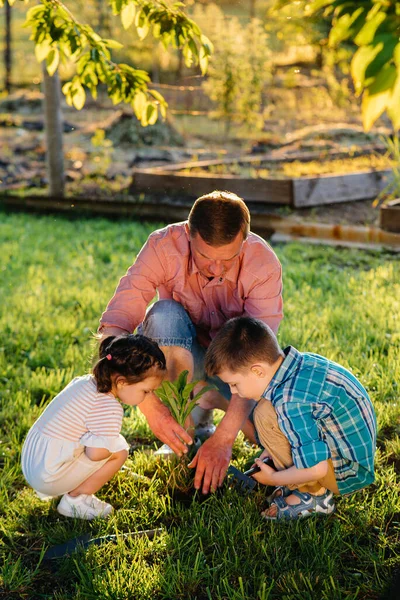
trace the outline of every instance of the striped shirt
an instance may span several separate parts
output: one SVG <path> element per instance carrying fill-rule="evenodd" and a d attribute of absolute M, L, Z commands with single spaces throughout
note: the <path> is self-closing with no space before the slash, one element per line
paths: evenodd
<path fill-rule="evenodd" d="M 345 368 L 319 355 L 310 353 L 302 353 L 290 346 L 284 350 L 286 357 L 271 381 L 263 395 L 266 399 L 270 400 L 276 411 L 280 429 L 287 437 L 291 446 L 294 465 L 298 468 L 309 468 L 324 460 L 332 459 L 339 492 L 343 494 L 351 493 L 374 482 L 374 457 L 376 446 L 376 418 L 370 398 L 360 382 Z"/>
<path fill-rule="evenodd" d="M 48 436 L 53 438 L 78 442 L 85 433 L 114 438 L 119 436 L 122 424 L 123 414 L 123 408 L 111 393 L 98 393 L 93 374 L 74 378 L 50 403 L 36 422 L 33 427 Z"/>

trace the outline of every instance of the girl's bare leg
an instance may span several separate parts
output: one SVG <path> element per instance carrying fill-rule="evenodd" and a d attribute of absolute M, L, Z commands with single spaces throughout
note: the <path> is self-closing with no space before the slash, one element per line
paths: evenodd
<path fill-rule="evenodd" d="M 128 450 L 122 450 L 111 455 L 108 461 L 98 471 L 93 474 L 86 480 L 73 490 L 69 491 L 69 495 L 74 497 L 83 494 L 89 495 L 94 494 L 117 473 L 128 457 Z M 92 448 L 86 448 L 85 452 L 90 459 L 94 461 L 102 460 L 111 454 L 106 449 Z"/>

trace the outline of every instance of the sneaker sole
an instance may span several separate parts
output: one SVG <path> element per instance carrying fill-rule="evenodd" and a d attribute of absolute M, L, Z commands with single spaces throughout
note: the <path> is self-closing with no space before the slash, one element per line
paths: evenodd
<path fill-rule="evenodd" d="M 110 510 L 112 511 L 106 513 L 104 512 L 98 515 L 91 515 L 87 513 L 83 514 L 78 514 L 78 511 L 76 511 L 72 514 L 68 511 L 61 509 L 60 510 L 57 506 L 57 512 L 63 516 L 70 518 L 73 518 L 87 520 L 93 520 L 97 518 L 109 518 L 114 510 Z"/>

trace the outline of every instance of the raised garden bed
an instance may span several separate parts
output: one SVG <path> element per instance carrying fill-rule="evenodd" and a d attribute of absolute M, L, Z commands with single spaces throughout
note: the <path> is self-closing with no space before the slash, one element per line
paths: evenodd
<path fill-rule="evenodd" d="M 400 200 L 398 197 L 380 208 L 380 228 L 386 231 L 400 233 Z"/>
<path fill-rule="evenodd" d="M 337 164 L 333 162 L 323 161 L 314 164 L 324 166 L 326 171 L 310 176 L 291 176 L 286 166 L 289 162 L 282 157 L 269 153 L 264 155 L 252 156 L 206 161 L 180 163 L 158 167 L 134 169 L 131 189 L 133 193 L 144 192 L 152 194 L 172 194 L 179 197 L 196 198 L 215 189 L 229 190 L 236 193 L 247 201 L 290 206 L 295 208 L 306 207 L 365 199 L 375 199 L 387 185 L 391 177 L 391 169 L 368 169 L 368 160 L 363 161 L 360 172 L 351 172 L 352 159 Z M 291 157 L 292 171 L 307 172 L 306 162 L 319 157 L 320 153 L 313 152 L 301 157 L 303 169 L 293 164 L 300 161 L 299 157 Z M 336 171 L 338 166 L 350 171 L 337 174 L 328 174 Z M 360 168 L 360 162 L 355 162 L 353 166 Z"/>

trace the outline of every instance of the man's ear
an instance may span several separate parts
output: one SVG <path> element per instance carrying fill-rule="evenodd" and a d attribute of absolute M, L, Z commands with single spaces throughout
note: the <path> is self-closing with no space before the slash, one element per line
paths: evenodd
<path fill-rule="evenodd" d="M 255 364 L 251 366 L 250 371 L 259 378 L 261 378 L 265 377 L 266 373 L 264 368 L 262 365 L 258 364 Z"/>

